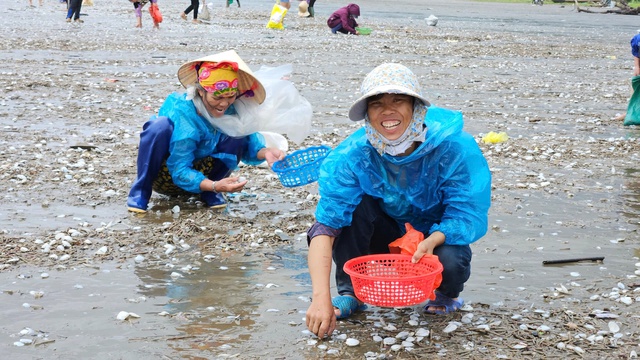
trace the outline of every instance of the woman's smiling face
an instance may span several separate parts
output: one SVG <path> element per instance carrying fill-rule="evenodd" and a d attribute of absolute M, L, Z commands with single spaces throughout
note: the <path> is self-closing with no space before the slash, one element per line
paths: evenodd
<path fill-rule="evenodd" d="M 211 93 L 201 90 L 200 91 L 200 95 L 203 100 L 204 105 L 208 112 L 210 116 L 217 118 L 223 116 L 226 110 L 233 104 L 237 97 L 236 92 L 225 93 L 220 95 L 216 96 Z"/>
<path fill-rule="evenodd" d="M 367 111 L 368 119 L 372 127 L 381 135 L 390 140 L 395 140 L 401 137 L 412 121 L 414 102 L 414 97 L 402 94 L 381 94 L 367 99 Z"/>

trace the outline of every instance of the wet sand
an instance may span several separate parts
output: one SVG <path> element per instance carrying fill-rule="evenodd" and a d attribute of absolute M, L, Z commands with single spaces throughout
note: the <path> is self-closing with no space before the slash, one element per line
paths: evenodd
<path fill-rule="evenodd" d="M 366 1 L 359 23 L 374 30 L 370 36 L 331 36 L 324 20 L 341 2 L 318 1 L 315 19 L 298 18 L 295 10 L 286 16 L 286 31 L 266 30 L 271 1 L 241 1 L 242 8 L 215 3 L 211 24 L 193 25 L 177 16 L 188 3 L 159 3 L 165 18 L 159 31 L 152 29 L 148 12 L 143 12 L 143 28 L 137 30 L 130 2 L 100 2 L 82 9 L 84 24 L 66 24 L 64 3 L 47 2 L 41 7 L 1 0 L 3 37 L 0 41 L 1 126 L 0 180 L 4 190 L 0 218 L 2 323 L 0 348 L 14 359 L 49 358 L 272 358 L 311 359 L 320 357 L 361 358 L 368 352 L 411 358 L 447 351 L 448 356 L 484 359 L 503 355 L 509 358 L 580 357 L 580 351 L 556 345 L 561 342 L 588 350 L 588 358 L 628 357 L 637 347 L 637 287 L 638 237 L 637 130 L 612 119 L 626 109 L 632 65 L 628 41 L 636 32 L 637 20 L 632 16 L 575 13 L 570 5 L 489 4 L 463 1 L 401 2 Z M 340 326 L 341 333 L 362 343 L 350 349 L 340 336 L 318 343 L 304 331 L 303 318 L 310 294 L 304 233 L 313 220 L 317 187 L 283 188 L 268 168 L 241 168 L 237 173 L 252 180 L 246 192 L 233 197 L 227 213 L 208 212 L 195 201 L 154 196 L 152 211 L 143 218 L 126 213 L 126 196 L 135 173 L 138 134 L 144 121 L 155 113 L 168 93 L 181 90 L 174 73 L 184 61 L 233 47 L 254 70 L 264 65 L 294 64 L 293 82 L 314 107 L 313 132 L 302 144 L 290 144 L 292 150 L 321 143 L 334 146 L 360 125 L 348 122 L 346 114 L 365 74 L 380 62 L 403 62 L 418 74 L 431 103 L 465 112 L 465 129 L 479 140 L 489 131 L 506 132 L 511 139 L 502 144 L 480 144 L 493 172 L 493 201 L 488 234 L 474 245 L 473 273 L 463 295 L 476 319 L 448 335 L 442 332 L 450 321 L 461 321 L 462 313 L 442 318 L 424 317 L 418 307 L 400 311 L 373 308 Z M 396 352 L 372 341 L 372 333 L 394 337 L 400 330 L 416 330 L 406 321 L 414 310 L 432 334 L 411 352 Z M 603 263 L 582 262 L 559 266 L 542 266 L 544 260 L 604 255 Z M 598 319 L 592 314 L 605 309 L 617 315 L 621 331 L 611 332 L 608 319 Z M 122 322 L 115 319 L 119 311 L 135 312 L 140 319 Z M 427 26 L 424 19 L 432 14 L 440 18 L 437 27 Z M 36 345 L 16 346 L 22 337 L 36 340 Z M 384 329 L 379 320 L 396 323 L 397 331 Z M 476 330 L 482 324 L 492 324 L 490 333 Z M 550 331 L 537 331 L 542 324 L 552 327 Z M 182 209 L 177 215 L 170 212 L 176 204 Z M 52 243 L 50 252 L 43 252 L 44 243 Z"/>

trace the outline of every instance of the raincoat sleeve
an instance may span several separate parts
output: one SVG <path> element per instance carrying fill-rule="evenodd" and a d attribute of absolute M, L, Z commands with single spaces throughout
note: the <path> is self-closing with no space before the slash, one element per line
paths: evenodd
<path fill-rule="evenodd" d="M 343 25 L 343 29 L 350 33 L 351 34 L 355 35 L 356 33 L 355 27 L 357 27 L 357 22 L 356 24 L 355 20 L 351 20 L 347 18 L 348 19 L 342 19 Z"/>
<path fill-rule="evenodd" d="M 242 159 L 243 162 L 249 165 L 258 165 L 264 162 L 264 159 L 261 160 L 257 158 L 257 155 L 260 150 L 266 147 L 266 142 L 263 135 L 259 133 L 255 133 L 248 136 L 248 140 L 246 146 Z"/>
<path fill-rule="evenodd" d="M 351 19 L 348 10 L 340 11 L 339 15 L 341 23 L 342 23 L 343 29 L 351 34 L 356 34 L 356 31 L 354 27 L 358 24 L 354 21 L 356 20 Z M 355 26 L 351 26 L 354 25 L 355 23 Z"/>
<path fill-rule="evenodd" d="M 437 230 L 446 235 L 445 244 L 452 245 L 467 245 L 481 238 L 487 232 L 488 216 L 488 210 L 490 205 L 491 175 L 486 161 L 475 141 L 470 135 L 465 134 L 454 141 L 447 142 L 439 161 L 440 184 L 439 189 L 444 209 L 440 222 L 433 224 L 427 233 L 431 234 Z"/>
<path fill-rule="evenodd" d="M 205 179 L 205 175 L 198 171 L 193 169 L 192 165 L 195 159 L 195 154 L 197 150 L 197 146 L 200 136 L 197 129 L 188 126 L 188 122 L 181 125 L 181 138 L 171 142 L 170 149 L 170 155 L 167 161 L 167 166 L 173 181 L 177 186 L 189 192 L 196 193 L 200 193 L 200 183 Z"/>
<path fill-rule="evenodd" d="M 349 150 L 358 146 L 355 142 L 359 140 L 352 135 L 332 151 L 323 162 L 320 170 L 319 181 L 319 192 L 321 196 L 316 209 L 316 221 L 326 226 L 336 229 L 340 229 L 351 224 L 353 213 L 356 207 L 360 202 L 364 193 L 355 174 L 351 165 L 357 162 L 358 151 Z"/>

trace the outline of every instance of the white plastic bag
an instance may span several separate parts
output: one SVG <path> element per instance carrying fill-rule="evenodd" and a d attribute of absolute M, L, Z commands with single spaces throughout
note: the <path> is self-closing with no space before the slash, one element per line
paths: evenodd
<path fill-rule="evenodd" d="M 204 6 L 202 6 L 200 12 L 198 16 L 198 19 L 202 20 L 209 21 L 211 20 L 211 16 L 209 10 L 209 8 L 205 0 L 203 3 Z"/>
<path fill-rule="evenodd" d="M 253 73 L 266 89 L 266 97 L 263 103 L 259 105 L 250 98 L 240 97 L 233 104 L 239 116 L 225 115 L 216 119 L 215 125 L 228 135 L 234 137 L 245 136 L 252 133 L 264 131 L 285 135 L 292 141 L 299 144 L 307 137 L 311 129 L 312 108 L 310 103 L 303 97 L 299 93 L 291 81 L 285 80 L 292 72 L 292 64 L 288 64 L 277 67 L 270 67 L 264 66 Z"/>
<path fill-rule="evenodd" d="M 265 139 L 266 147 L 277 148 L 281 150 L 287 154 L 289 148 L 287 139 L 283 136 L 279 134 L 272 132 L 260 131 L 260 133 Z"/>

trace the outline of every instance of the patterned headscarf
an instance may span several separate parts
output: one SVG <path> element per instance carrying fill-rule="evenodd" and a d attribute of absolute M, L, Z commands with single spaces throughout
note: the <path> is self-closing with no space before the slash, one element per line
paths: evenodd
<path fill-rule="evenodd" d="M 424 142 L 427 132 L 427 128 L 424 122 L 427 110 L 427 107 L 423 104 L 421 100 L 416 98 L 414 102 L 413 114 L 411 122 L 403 134 L 397 140 L 389 140 L 376 131 L 372 126 L 370 122 L 367 114 L 365 114 L 365 129 L 367 138 L 371 144 L 381 156 L 385 153 L 394 156 L 404 153 L 414 142 Z"/>
<path fill-rule="evenodd" d="M 232 92 L 239 93 L 238 86 L 238 64 L 231 62 L 222 62 L 216 63 L 208 62 L 204 62 L 196 66 L 198 81 L 203 88 L 208 92 L 216 96 Z"/>

